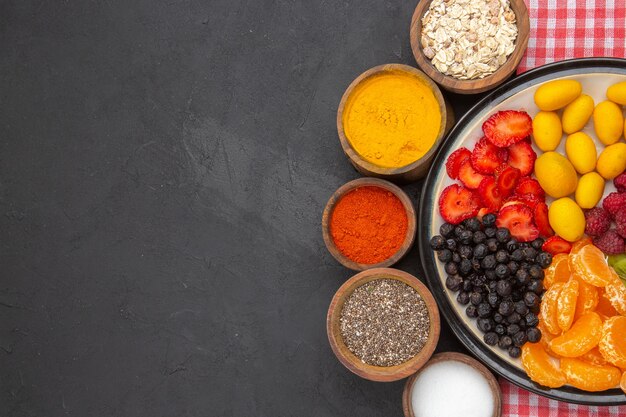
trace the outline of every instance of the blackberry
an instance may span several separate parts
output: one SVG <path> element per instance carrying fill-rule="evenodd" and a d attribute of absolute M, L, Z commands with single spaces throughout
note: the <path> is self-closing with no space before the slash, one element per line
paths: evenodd
<path fill-rule="evenodd" d="M 551 264 L 552 260 L 552 256 L 550 253 L 546 252 L 541 252 L 536 256 L 536 261 L 539 266 L 543 268 L 546 268 Z"/>
<path fill-rule="evenodd" d="M 540 341 L 542 335 L 540 330 L 535 327 L 533 327 L 526 330 L 526 336 L 528 341 L 532 343 L 536 343 Z"/>
<path fill-rule="evenodd" d="M 508 349 L 508 353 L 510 357 L 515 358 L 519 358 L 521 355 L 521 348 L 517 346 L 512 346 Z"/>
<path fill-rule="evenodd" d="M 530 266 L 529 272 L 530 276 L 535 279 L 543 279 L 544 277 L 544 272 L 542 268 L 538 265 L 534 264 Z"/>
<path fill-rule="evenodd" d="M 502 349 L 507 349 L 512 346 L 513 342 L 510 336 L 505 335 L 499 338 L 498 346 Z"/>
<path fill-rule="evenodd" d="M 497 277 L 502 279 L 507 277 L 510 275 L 510 271 L 506 264 L 502 264 L 504 263 L 499 263 L 494 270 Z"/>
<path fill-rule="evenodd" d="M 510 295 L 513 289 L 510 281 L 502 279 L 497 282 L 496 290 L 497 294 L 503 297 Z"/>
<path fill-rule="evenodd" d="M 479 318 L 477 321 L 477 326 L 480 331 L 484 333 L 490 332 L 494 328 L 495 324 L 495 323 L 492 319 L 488 318 Z"/>
<path fill-rule="evenodd" d="M 498 241 L 499 242 L 503 243 L 507 242 L 510 238 L 511 237 L 510 232 L 507 228 L 498 228 L 496 232 L 496 236 L 495 236 Z"/>
<path fill-rule="evenodd" d="M 453 234 L 455 226 L 451 224 L 446 222 L 441 225 L 439 230 L 441 235 L 447 238 L 451 236 Z"/>
<path fill-rule="evenodd" d="M 481 227 L 480 221 L 475 217 L 471 217 L 473 218 L 466 219 L 463 223 L 465 227 L 469 230 L 473 232 L 479 231 Z"/>
<path fill-rule="evenodd" d="M 496 228 L 492 227 L 488 227 L 484 229 L 484 232 L 487 238 L 494 238 L 496 234 Z"/>
<path fill-rule="evenodd" d="M 520 347 L 524 345 L 528 339 L 527 338 L 526 332 L 520 330 L 519 332 L 512 336 L 512 339 L 515 346 Z"/>
<path fill-rule="evenodd" d="M 542 247 L 544 243 L 544 239 L 539 237 L 540 238 L 537 238 L 531 242 L 531 247 L 539 251 Z"/>
<path fill-rule="evenodd" d="M 506 263 L 509 261 L 509 257 L 508 253 L 504 250 L 498 250 L 496 253 L 495 257 L 497 262 L 502 263 Z"/>
<path fill-rule="evenodd" d="M 473 252 L 473 257 L 477 259 L 482 259 L 489 253 L 488 249 L 486 245 L 482 243 L 479 243 L 474 247 Z"/>
<path fill-rule="evenodd" d="M 487 227 L 492 226 L 495 224 L 496 219 L 496 215 L 492 213 L 488 213 L 483 216 L 482 221 L 483 225 Z"/>
<path fill-rule="evenodd" d="M 463 258 L 470 259 L 473 255 L 473 250 L 471 246 L 467 245 L 462 245 L 458 247 L 458 254 Z"/>
<path fill-rule="evenodd" d="M 446 242 L 443 236 L 437 235 L 433 236 L 430 240 L 430 246 L 433 250 L 437 250 L 444 249 L 445 247 Z"/>
<path fill-rule="evenodd" d="M 491 255 L 487 255 L 486 257 L 482 259 L 481 264 L 482 268 L 486 270 L 490 270 L 495 268 L 496 264 L 495 256 Z"/>
<path fill-rule="evenodd" d="M 458 267 L 459 271 L 461 275 L 465 276 L 469 275 L 472 271 L 472 264 L 470 260 L 466 259 L 462 259 Z"/>
<path fill-rule="evenodd" d="M 494 346 L 498 343 L 499 339 L 498 335 L 494 332 L 489 332 L 484 335 L 483 339 L 486 344 L 490 346 Z"/>
<path fill-rule="evenodd" d="M 449 290 L 454 292 L 458 291 L 463 283 L 463 279 L 460 275 L 456 274 L 452 274 L 454 275 L 448 275 L 446 279 L 445 285 Z"/>
<path fill-rule="evenodd" d="M 452 262 L 447 262 L 444 267 L 444 271 L 445 270 L 447 274 L 452 275 L 456 275 L 458 272 L 458 266 L 455 262 L 451 261 Z"/>
<path fill-rule="evenodd" d="M 466 315 L 470 318 L 474 318 L 478 317 L 478 314 L 477 307 L 471 304 L 469 305 L 468 305 L 465 311 L 466 311 Z"/>
<path fill-rule="evenodd" d="M 468 293 L 464 291 L 460 291 L 457 296 L 457 301 L 462 305 L 466 305 L 469 303 L 470 299 L 469 293 Z"/>
<path fill-rule="evenodd" d="M 484 242 L 487 238 L 484 232 L 480 231 L 476 231 L 473 235 L 473 241 L 476 245 L 477 244 Z"/>
<path fill-rule="evenodd" d="M 486 240 L 486 244 L 489 251 L 493 253 L 497 252 L 498 248 L 498 241 L 494 238 L 490 238 Z"/>
<path fill-rule="evenodd" d="M 484 318 L 485 318 L 491 315 L 492 311 L 492 310 L 488 303 L 484 302 L 483 302 L 477 306 L 477 313 L 479 317 Z"/>
<path fill-rule="evenodd" d="M 482 294 L 479 293 L 474 291 L 475 292 L 470 293 L 470 301 L 473 305 L 478 306 L 483 300 Z"/>
<path fill-rule="evenodd" d="M 442 249 L 444 250 L 439 250 L 437 253 L 437 258 L 443 263 L 451 261 L 452 257 L 452 252 L 448 249 Z"/>

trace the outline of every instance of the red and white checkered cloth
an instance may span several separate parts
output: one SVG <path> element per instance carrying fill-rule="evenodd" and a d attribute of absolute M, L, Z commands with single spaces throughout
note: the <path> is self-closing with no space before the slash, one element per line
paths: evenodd
<path fill-rule="evenodd" d="M 499 381 L 502 394 L 502 417 L 622 417 L 626 416 L 626 406 L 590 406 L 571 404 L 549 399 L 530 392 L 500 378 Z"/>
<path fill-rule="evenodd" d="M 525 0 L 528 9 L 530 21 L 530 32 L 527 50 L 517 70 L 518 74 L 530 69 L 552 62 L 567 59 L 585 57 L 626 57 L 626 0 Z"/>

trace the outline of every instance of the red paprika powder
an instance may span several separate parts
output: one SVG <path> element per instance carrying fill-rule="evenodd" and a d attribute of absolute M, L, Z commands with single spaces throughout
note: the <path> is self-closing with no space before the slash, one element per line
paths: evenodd
<path fill-rule="evenodd" d="M 365 264 L 373 264 L 381 262 L 389 258 L 398 251 L 406 238 L 408 227 L 408 220 L 405 208 L 399 198 L 392 193 L 382 188 L 374 186 L 363 186 L 350 191 L 339 200 L 332 211 L 330 222 L 330 231 L 333 242 L 341 253 L 355 262 Z"/>

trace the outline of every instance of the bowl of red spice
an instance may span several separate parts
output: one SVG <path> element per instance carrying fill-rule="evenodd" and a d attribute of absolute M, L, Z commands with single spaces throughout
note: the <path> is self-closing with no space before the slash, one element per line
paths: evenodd
<path fill-rule="evenodd" d="M 350 371 L 366 379 L 383 382 L 396 381 L 412 375 L 424 365 L 432 355 L 439 339 L 440 331 L 440 318 L 436 303 L 428 288 L 413 275 L 393 268 L 376 268 L 360 272 L 344 283 L 336 292 L 330 304 L 327 315 L 327 334 L 332 350 L 340 362 Z"/>
<path fill-rule="evenodd" d="M 416 223 L 416 214 L 412 203 L 407 194 L 398 187 L 388 181 L 375 178 L 361 178 L 349 182 L 340 187 L 330 198 L 325 208 L 322 219 L 323 238 L 329 251 L 335 259 L 348 268 L 359 271 L 373 268 L 388 267 L 399 261 L 411 247 L 415 239 Z"/>

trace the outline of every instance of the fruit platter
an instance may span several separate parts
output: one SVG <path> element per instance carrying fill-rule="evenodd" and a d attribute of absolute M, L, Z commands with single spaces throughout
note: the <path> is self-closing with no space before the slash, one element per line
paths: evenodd
<path fill-rule="evenodd" d="M 495 372 L 524 388 L 550 398 L 584 404 L 626 404 L 624 377 L 626 358 L 626 288 L 620 279 L 626 234 L 626 145 L 624 141 L 623 92 L 612 86 L 625 84 L 626 72 L 623 61 L 608 59 L 582 59 L 547 65 L 528 72 L 503 85 L 484 98 L 455 125 L 435 157 L 421 196 L 418 233 L 422 267 L 440 310 L 461 342 Z"/>

